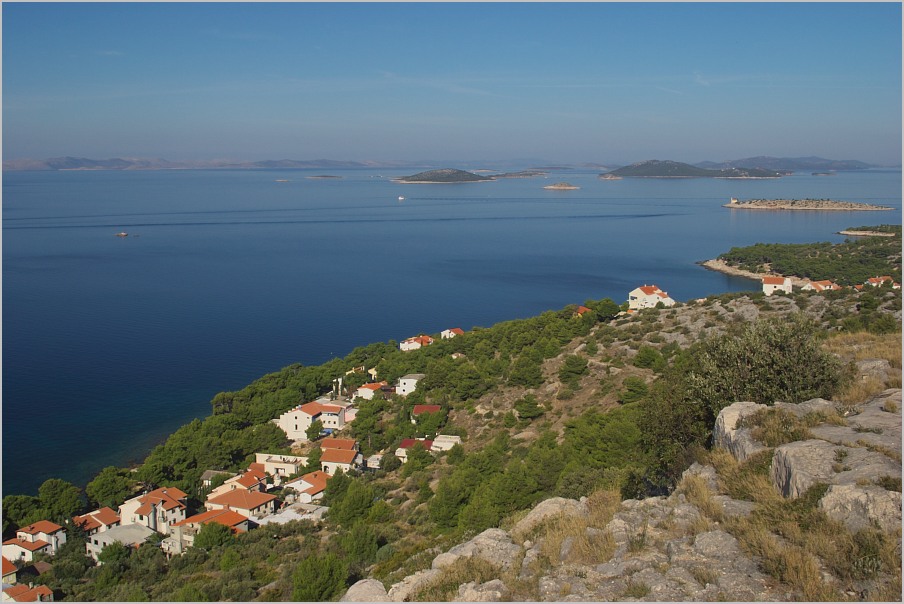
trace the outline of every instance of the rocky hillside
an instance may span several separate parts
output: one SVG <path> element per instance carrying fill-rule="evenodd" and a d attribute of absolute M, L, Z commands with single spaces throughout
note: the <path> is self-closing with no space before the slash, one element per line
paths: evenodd
<path fill-rule="evenodd" d="M 901 586 L 901 389 L 889 389 L 857 405 L 814 399 L 795 406 L 779 402 L 770 407 L 740 401 L 722 410 L 715 425 L 716 449 L 687 470 L 675 491 L 669 496 L 619 502 L 617 494 L 601 490 L 580 500 L 553 498 L 541 502 L 531 510 L 447 550 L 435 549 L 427 567 L 388 586 L 374 579 L 362 579 L 349 589 L 342 601 L 612 601 L 897 600 Z"/>

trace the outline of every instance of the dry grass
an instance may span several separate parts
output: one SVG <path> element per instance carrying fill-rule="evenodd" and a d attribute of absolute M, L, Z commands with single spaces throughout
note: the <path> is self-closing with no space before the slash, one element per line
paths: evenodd
<path fill-rule="evenodd" d="M 621 499 L 619 493 L 614 490 L 599 490 L 587 497 L 588 514 L 582 517 L 564 516 L 554 517 L 544 522 L 536 532 L 538 542 L 542 539 L 541 556 L 552 566 L 558 565 L 561 561 L 573 563 L 596 564 L 610 560 L 617 546 L 609 532 L 587 531 L 588 528 L 603 529 L 611 520 L 620 507 Z M 570 538 L 571 546 L 565 560 L 561 560 L 562 546 Z"/>
<path fill-rule="evenodd" d="M 823 348 L 829 352 L 838 356 L 844 362 L 855 362 L 868 359 L 886 359 L 894 370 L 887 380 L 883 381 L 875 378 L 859 379 L 852 380 L 845 389 L 835 395 L 832 399 L 846 403 L 857 403 L 862 402 L 888 388 L 901 387 L 902 349 L 901 333 L 877 335 L 865 332 L 843 333 L 829 337 L 823 344 Z"/>
<path fill-rule="evenodd" d="M 743 463 L 739 463 L 728 451 L 718 450 L 710 454 L 710 462 L 718 471 L 721 490 L 733 498 L 750 501 L 764 505 L 778 503 L 784 500 L 772 484 L 769 473 L 773 453 L 770 449 L 752 456 Z"/>
<path fill-rule="evenodd" d="M 458 595 L 458 590 L 461 585 L 470 582 L 483 583 L 500 577 L 500 570 L 495 566 L 479 558 L 460 558 L 452 564 L 444 568 L 440 574 L 411 597 L 415 601 L 437 602 L 444 601 L 450 601 Z"/>
<path fill-rule="evenodd" d="M 721 505 L 713 500 L 711 491 L 707 486 L 705 480 L 699 476 L 686 476 L 677 487 L 678 492 L 684 494 L 688 501 L 696 506 L 704 516 L 717 522 L 721 522 L 724 518 L 723 510 Z"/>

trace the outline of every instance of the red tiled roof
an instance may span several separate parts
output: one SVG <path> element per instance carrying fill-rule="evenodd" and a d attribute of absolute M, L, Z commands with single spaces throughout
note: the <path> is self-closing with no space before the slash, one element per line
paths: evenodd
<path fill-rule="evenodd" d="M 260 479 L 253 475 L 253 474 L 249 472 L 242 475 L 237 479 L 234 482 L 247 489 L 256 486 L 260 484 Z"/>
<path fill-rule="evenodd" d="M 47 520 L 41 520 L 25 527 L 18 529 L 17 533 L 22 532 L 32 535 L 39 533 L 51 534 L 63 529 L 63 527 Z"/>
<path fill-rule="evenodd" d="M 104 507 L 80 516 L 73 517 L 74 522 L 82 525 L 83 530 L 90 531 L 98 528 L 102 526 L 107 526 L 119 523 L 121 520 L 119 516 L 115 511 L 108 507 Z"/>
<path fill-rule="evenodd" d="M 39 585 L 32 588 L 25 584 L 18 584 L 3 591 L 4 594 L 10 597 L 17 602 L 31 602 L 40 601 L 41 596 L 52 596 L 53 592 L 47 585 Z"/>
<path fill-rule="evenodd" d="M 344 439 L 328 437 L 321 440 L 321 449 L 338 449 L 351 450 L 356 449 L 357 441 L 352 439 Z"/>
<path fill-rule="evenodd" d="M 582 315 L 588 312 L 590 312 L 591 309 L 581 305 L 580 307 L 579 305 L 576 311 L 577 314 Z"/>
<path fill-rule="evenodd" d="M 432 447 L 433 441 L 431 440 L 422 440 L 410 438 L 402 440 L 398 448 L 405 449 L 411 448 L 416 443 L 422 444 L 424 448 L 428 450 Z"/>
<path fill-rule="evenodd" d="M 332 449 L 323 449 L 321 455 L 321 462 L 349 464 L 353 462 L 358 453 L 354 450 Z"/>
<path fill-rule="evenodd" d="M 237 489 L 207 500 L 210 503 L 227 506 L 231 508 L 235 508 L 247 510 L 253 510 L 267 503 L 276 499 L 276 497 L 272 495 L 257 491 L 248 491 Z"/>
<path fill-rule="evenodd" d="M 388 384 L 385 380 L 377 383 L 368 383 L 359 387 L 367 390 L 371 390 L 375 391 L 380 389 L 385 386 L 388 386 Z"/>
<path fill-rule="evenodd" d="M 195 515 L 184 520 L 173 524 L 172 526 L 182 526 L 192 524 L 204 525 L 209 522 L 214 522 L 232 528 L 248 520 L 248 518 L 229 509 L 219 509 L 217 510 L 212 510 Z"/>
<path fill-rule="evenodd" d="M 33 542 L 17 538 L 12 538 L 2 542 L 3 545 L 16 545 L 33 552 L 49 546 L 50 544 L 43 540 L 39 539 Z"/>
<path fill-rule="evenodd" d="M 310 402 L 298 408 L 309 416 L 314 417 L 322 413 L 332 413 L 337 414 L 342 411 L 342 407 L 331 405 L 326 405 L 315 402 Z"/>
<path fill-rule="evenodd" d="M 646 295 L 653 295 L 661 291 L 656 285 L 645 285 L 638 288 Z"/>
<path fill-rule="evenodd" d="M 300 478 L 307 483 L 313 485 L 308 489 L 304 491 L 307 493 L 313 495 L 324 490 L 326 487 L 329 475 L 322 471 L 315 471 L 304 475 Z"/>
<path fill-rule="evenodd" d="M 780 277 L 766 276 L 762 278 L 762 283 L 768 285 L 783 285 L 785 282 L 785 277 Z"/>
<path fill-rule="evenodd" d="M 876 276 L 878 277 L 868 278 L 867 282 L 874 285 L 879 285 L 886 281 L 893 281 L 890 276 Z"/>
<path fill-rule="evenodd" d="M 413 415 L 419 415 L 423 413 L 433 413 L 441 411 L 441 405 L 414 405 L 412 412 Z"/>
<path fill-rule="evenodd" d="M 172 509 L 179 508 L 185 509 L 185 505 L 178 499 L 183 499 L 187 497 L 186 493 L 175 487 L 160 487 L 140 497 L 139 501 L 142 505 L 134 512 L 141 515 L 149 515 L 154 504 L 158 504 L 162 505 L 163 509 L 168 511 Z"/>
<path fill-rule="evenodd" d="M 413 342 L 419 343 L 423 346 L 429 345 L 429 344 L 433 343 L 433 338 L 429 336 L 425 335 L 422 335 L 409 338 L 404 341 L 406 343 L 415 343 Z"/>
<path fill-rule="evenodd" d="M 4 557 L 3 556 L 2 567 L 2 575 L 5 576 L 12 573 L 16 572 L 17 568 L 14 564 Z"/>
<path fill-rule="evenodd" d="M 266 472 L 264 464 L 260 463 L 251 463 L 249 466 L 249 472 L 255 472 L 262 477 L 266 477 Z"/>
<path fill-rule="evenodd" d="M 452 328 L 448 330 L 448 331 L 457 335 L 462 335 L 466 332 L 460 328 L 455 327 L 457 328 Z"/>

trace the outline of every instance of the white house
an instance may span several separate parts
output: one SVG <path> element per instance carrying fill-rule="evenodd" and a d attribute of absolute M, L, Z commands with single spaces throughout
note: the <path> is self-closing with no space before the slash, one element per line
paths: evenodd
<path fill-rule="evenodd" d="M 873 287 L 878 287 L 886 283 L 890 283 L 893 289 L 900 289 L 900 284 L 896 283 L 890 276 L 876 276 L 878 277 L 869 278 L 863 285 L 869 285 Z"/>
<path fill-rule="evenodd" d="M 86 543 L 86 553 L 96 561 L 98 560 L 98 555 L 104 547 L 113 543 L 118 542 L 128 547 L 138 547 L 142 545 L 148 537 L 154 534 L 153 530 L 144 525 L 132 523 L 114 527 L 106 531 L 94 534 Z"/>
<path fill-rule="evenodd" d="M 442 339 L 450 339 L 458 335 L 463 335 L 465 332 L 460 328 L 455 328 L 447 329 L 442 331 L 440 335 Z"/>
<path fill-rule="evenodd" d="M 357 389 L 354 396 L 368 400 L 372 400 L 376 392 L 382 389 L 383 387 L 389 385 L 386 381 L 364 384 Z"/>
<path fill-rule="evenodd" d="M 456 435 L 437 435 L 434 439 L 430 451 L 432 452 L 447 451 L 457 444 L 461 444 L 461 437 Z"/>
<path fill-rule="evenodd" d="M 121 524 L 121 520 L 119 516 L 115 511 L 108 507 L 104 507 L 80 516 L 73 517 L 73 520 L 76 525 L 80 525 L 88 537 L 99 532 L 103 532 Z"/>
<path fill-rule="evenodd" d="M 400 350 L 407 351 L 420 349 L 421 347 L 430 345 L 434 341 L 432 337 L 425 335 L 420 335 L 415 337 L 409 338 L 401 342 L 399 346 Z"/>
<path fill-rule="evenodd" d="M 286 488 L 291 488 L 298 492 L 297 499 L 302 503 L 309 503 L 322 498 L 324 492 L 330 475 L 322 471 L 314 471 L 286 484 Z"/>
<path fill-rule="evenodd" d="M 835 290 L 842 290 L 841 286 L 829 280 L 822 280 L 818 281 L 807 281 L 801 288 L 802 291 L 814 291 L 819 292 Z"/>
<path fill-rule="evenodd" d="M 67 535 L 62 526 L 46 520 L 42 520 L 16 530 L 16 537 L 7 540 L 2 543 L 2 556 L 10 561 L 29 562 L 33 560 L 36 553 L 43 553 L 54 556 L 67 539 Z"/>
<path fill-rule="evenodd" d="M 207 497 L 209 499 L 234 490 L 239 489 L 250 491 L 258 491 L 262 492 L 267 490 L 266 475 L 262 470 L 256 470 L 250 469 L 240 475 L 231 478 L 227 480 L 221 485 L 211 491 Z"/>
<path fill-rule="evenodd" d="M 18 568 L 11 562 L 7 558 L 3 557 L 2 560 L 2 584 L 8 585 L 12 585 L 16 583 L 17 579 Z"/>
<path fill-rule="evenodd" d="M 653 308 L 660 303 L 667 307 L 673 306 L 677 303 L 656 285 L 643 285 L 629 292 L 628 301 L 630 310 L 637 310 L 647 308 Z"/>
<path fill-rule="evenodd" d="M 269 454 L 265 453 L 255 453 L 255 459 L 256 463 L 262 465 L 265 472 L 274 478 L 274 484 L 278 486 L 285 478 L 299 473 L 307 464 L 308 458 L 303 456 Z"/>
<path fill-rule="evenodd" d="M 174 523 L 185 519 L 187 494 L 174 487 L 162 487 L 143 495 L 128 500 L 119 506 L 119 514 L 123 526 L 134 524 L 141 525 L 159 533 L 166 534 L 170 525 Z"/>
<path fill-rule="evenodd" d="M 337 470 L 341 469 L 346 473 L 359 468 L 363 465 L 363 455 L 356 450 L 338 449 L 322 449 L 320 462 L 321 462 L 322 471 L 331 476 L 335 474 Z"/>
<path fill-rule="evenodd" d="M 762 278 L 762 289 L 766 296 L 771 295 L 777 291 L 781 291 L 789 294 L 792 293 L 792 283 L 790 278 L 786 277 L 779 277 L 767 276 Z"/>
<path fill-rule="evenodd" d="M 273 495 L 257 491 L 248 491 L 237 489 L 210 499 L 205 502 L 205 507 L 209 510 L 229 509 L 249 518 L 254 518 L 271 514 L 275 511 L 277 498 Z"/>
<path fill-rule="evenodd" d="M 425 439 L 418 439 L 408 438 L 402 440 L 395 452 L 396 457 L 402 461 L 402 463 L 407 463 L 407 458 L 408 450 L 416 444 L 419 443 L 426 451 L 430 451 L 433 444 L 433 440 Z"/>
<path fill-rule="evenodd" d="M 416 389 L 417 382 L 426 377 L 425 374 L 408 374 L 400 378 L 395 386 L 396 394 L 402 396 L 406 396 Z"/>
<path fill-rule="evenodd" d="M 318 402 L 311 402 L 294 408 L 280 415 L 276 424 L 286 433 L 288 438 L 292 440 L 308 440 L 306 432 L 313 422 L 320 420 L 324 428 L 337 430 L 342 428 L 345 424 L 345 408 L 338 405 L 325 404 Z"/>
<path fill-rule="evenodd" d="M 249 531 L 249 519 L 239 513 L 226 509 L 217 510 L 211 510 L 195 515 L 176 523 L 170 527 L 170 536 L 161 542 L 161 546 L 168 555 L 180 554 L 194 545 L 194 540 L 201 527 L 209 523 L 214 523 L 223 525 L 230 529 L 233 534 Z"/>

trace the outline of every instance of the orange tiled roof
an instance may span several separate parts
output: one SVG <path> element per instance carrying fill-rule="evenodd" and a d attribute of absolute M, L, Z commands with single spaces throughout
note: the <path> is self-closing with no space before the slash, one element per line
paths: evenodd
<path fill-rule="evenodd" d="M 784 277 L 766 276 L 762 278 L 762 283 L 768 285 L 783 285 L 785 281 Z"/>
<path fill-rule="evenodd" d="M 277 498 L 272 495 L 257 491 L 248 491 L 237 489 L 207 500 L 210 503 L 227 506 L 231 508 L 235 508 L 247 510 L 252 510 L 262 506 Z"/>
<path fill-rule="evenodd" d="M 53 593 L 51 589 L 45 585 L 39 585 L 32 588 L 25 584 L 18 584 L 3 591 L 4 594 L 11 597 L 15 602 L 31 602 L 40 601 L 42 596 L 52 596 Z"/>
<path fill-rule="evenodd" d="M 309 484 L 312 485 L 309 489 L 305 490 L 306 493 L 313 495 L 324 490 L 326 487 L 329 475 L 322 471 L 316 471 L 303 475 L 300 479 Z"/>
<path fill-rule="evenodd" d="M 428 450 L 432 447 L 433 441 L 431 440 L 421 440 L 412 438 L 408 438 L 402 440 L 398 448 L 405 449 L 411 448 L 413 446 L 417 443 L 421 443 L 423 445 L 424 449 Z"/>
<path fill-rule="evenodd" d="M 261 480 L 250 472 L 246 472 L 246 473 L 237 478 L 234 482 L 246 488 L 250 488 L 260 484 Z"/>
<path fill-rule="evenodd" d="M 232 528 L 248 520 L 248 518 L 229 509 L 211 510 L 198 514 L 176 523 L 172 526 L 183 526 L 193 524 L 203 525 L 209 522 L 214 522 Z"/>
<path fill-rule="evenodd" d="M 63 529 L 63 527 L 47 520 L 41 520 L 25 527 L 18 529 L 17 533 L 22 532 L 32 535 L 39 533 L 51 534 Z"/>
<path fill-rule="evenodd" d="M 90 531 L 98 528 L 102 526 L 107 526 L 119 523 L 121 520 L 119 516 L 115 511 L 108 507 L 104 507 L 80 516 L 73 517 L 74 522 L 82 525 L 83 530 Z"/>
<path fill-rule="evenodd" d="M 311 402 L 299 407 L 300 410 L 310 416 L 313 417 L 322 413 L 332 413 L 337 414 L 342 411 L 342 407 L 331 405 L 326 405 L 315 402 Z"/>
<path fill-rule="evenodd" d="M 368 390 L 372 390 L 374 391 L 378 390 L 384 386 L 387 386 L 388 384 L 385 380 L 377 383 L 371 383 L 365 384 L 359 387 Z"/>
<path fill-rule="evenodd" d="M 348 464 L 352 463 L 358 454 L 356 450 L 330 449 L 323 449 L 321 455 L 321 462 L 339 463 Z"/>
<path fill-rule="evenodd" d="M 351 450 L 356 449 L 357 441 L 350 439 L 344 439 L 328 437 L 321 440 L 321 449 L 338 449 Z"/>
<path fill-rule="evenodd" d="M 153 504 L 161 504 L 164 510 L 168 511 L 172 509 L 179 508 L 185 509 L 185 505 L 178 499 L 183 499 L 188 496 L 179 489 L 174 487 L 161 487 L 140 497 L 139 501 L 142 505 L 134 512 L 143 515 L 150 515 Z"/>
<path fill-rule="evenodd" d="M 638 288 L 646 295 L 652 295 L 656 294 L 661 291 L 656 285 L 645 285 Z"/>
<path fill-rule="evenodd" d="M 448 330 L 450 332 L 457 335 L 462 335 L 465 333 L 463 329 L 456 327 L 457 328 L 452 328 Z"/>
<path fill-rule="evenodd" d="M 255 462 L 249 465 L 249 472 L 257 472 L 260 476 L 264 477 L 266 476 L 266 472 L 264 464 Z"/>
<path fill-rule="evenodd" d="M 17 538 L 12 538 L 2 542 L 3 545 L 16 545 L 32 552 L 37 551 L 50 545 L 49 543 L 43 540 L 39 539 L 33 542 Z"/>
<path fill-rule="evenodd" d="M 12 573 L 16 572 L 17 568 L 14 564 L 4 557 L 3 556 L 2 567 L 2 575 L 5 576 Z"/>

